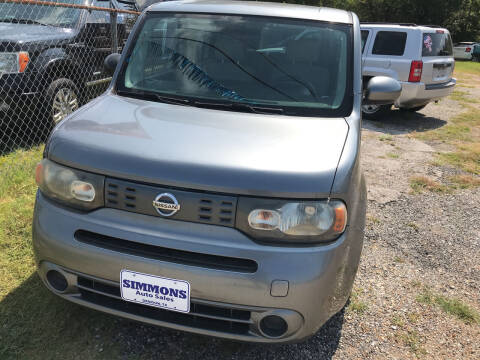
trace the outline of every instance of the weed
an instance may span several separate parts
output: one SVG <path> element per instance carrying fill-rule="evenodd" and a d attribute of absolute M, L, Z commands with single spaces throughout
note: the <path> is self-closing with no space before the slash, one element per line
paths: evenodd
<path fill-rule="evenodd" d="M 471 175 L 456 175 L 449 178 L 449 179 L 452 183 L 455 188 L 465 189 L 479 187 L 480 185 L 480 177 L 476 177 Z"/>
<path fill-rule="evenodd" d="M 412 280 L 411 282 L 411 286 L 415 288 L 417 288 L 421 287 L 422 283 L 420 281 L 416 280 Z"/>
<path fill-rule="evenodd" d="M 393 260 L 394 262 L 399 263 L 405 263 L 405 260 L 402 258 L 398 256 L 395 256 Z"/>
<path fill-rule="evenodd" d="M 384 135 L 379 136 L 379 140 L 383 142 L 390 142 L 394 141 L 394 139 L 392 135 L 388 134 L 384 134 Z"/>
<path fill-rule="evenodd" d="M 472 144 L 466 144 L 466 143 L 457 145 L 457 150 L 452 152 L 446 153 L 442 153 L 438 155 L 438 163 L 444 165 L 446 164 L 454 166 L 472 174 L 480 175 L 480 142 Z"/>
<path fill-rule="evenodd" d="M 412 324 L 416 324 L 420 318 L 420 314 L 414 312 L 412 313 L 408 313 L 407 316 L 408 321 Z"/>
<path fill-rule="evenodd" d="M 454 316 L 468 324 L 480 323 L 480 315 L 477 311 L 461 301 L 461 300 L 453 298 L 449 298 L 445 296 L 432 293 L 429 289 L 424 289 L 424 291 L 417 296 L 416 300 L 420 303 L 428 305 L 436 305 L 446 313 Z"/>
<path fill-rule="evenodd" d="M 401 156 L 399 154 L 390 152 L 386 154 L 387 156 L 388 157 L 393 159 L 397 159 Z"/>
<path fill-rule="evenodd" d="M 418 232 L 419 230 L 419 226 L 414 222 L 410 222 L 412 223 L 408 223 L 407 226 L 413 229 Z"/>
<path fill-rule="evenodd" d="M 367 221 L 374 224 L 378 224 L 382 221 L 376 217 L 372 215 L 367 215 Z"/>
<path fill-rule="evenodd" d="M 417 331 L 413 330 L 409 330 L 401 335 L 401 338 L 404 344 L 408 347 L 409 347 L 410 351 L 417 355 L 424 355 L 426 354 L 426 350 L 422 347 L 421 346 L 421 340 L 419 335 Z"/>
<path fill-rule="evenodd" d="M 394 314 L 391 320 L 391 323 L 396 326 L 400 327 L 404 327 L 405 326 L 405 322 L 403 318 L 399 315 L 398 314 Z"/>
<path fill-rule="evenodd" d="M 433 180 L 425 176 L 415 176 L 410 179 L 410 185 L 413 194 L 418 194 L 427 191 L 440 193 L 444 193 L 449 191 L 448 187 L 444 185 L 440 184 Z"/>
<path fill-rule="evenodd" d="M 355 312 L 359 314 L 363 314 L 368 308 L 367 304 L 359 299 L 359 295 L 363 293 L 363 290 L 359 289 L 352 291 L 349 304 L 346 311 Z"/>

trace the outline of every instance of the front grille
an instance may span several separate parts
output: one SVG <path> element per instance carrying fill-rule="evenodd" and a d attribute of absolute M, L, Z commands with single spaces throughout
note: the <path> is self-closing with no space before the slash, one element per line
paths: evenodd
<path fill-rule="evenodd" d="M 253 273 L 257 271 L 258 266 L 255 261 L 247 259 L 229 257 L 185 251 L 131 241 L 112 237 L 82 230 L 75 231 L 75 239 L 80 242 L 94 246 L 127 254 L 163 261 L 218 270 L 232 271 L 246 273 Z"/>
<path fill-rule="evenodd" d="M 162 309 L 125 301 L 121 297 L 119 287 L 97 280 L 80 275 L 78 275 L 77 284 L 82 300 L 94 304 L 116 310 L 126 313 L 160 321 L 196 328 L 248 336 L 251 322 L 250 317 L 252 316 L 250 311 L 218 306 L 207 305 L 191 300 L 190 313 L 184 313 L 174 312 Z"/>
<path fill-rule="evenodd" d="M 162 217 L 153 206 L 153 201 L 160 193 L 169 193 L 175 196 L 180 205 L 180 210 L 173 215 L 165 218 L 176 220 L 195 222 L 230 227 L 234 227 L 235 223 L 235 218 L 237 198 L 233 196 L 216 195 L 208 193 L 179 190 L 147 185 L 107 178 L 105 181 L 105 203 L 106 207 L 148 215 Z"/>

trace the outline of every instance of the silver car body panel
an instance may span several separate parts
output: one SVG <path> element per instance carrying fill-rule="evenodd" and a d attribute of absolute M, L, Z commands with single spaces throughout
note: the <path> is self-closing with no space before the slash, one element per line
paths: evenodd
<path fill-rule="evenodd" d="M 75 118 L 65 122 L 57 128 L 48 148 L 48 157 L 53 161 L 76 168 L 109 176 L 154 184 L 229 193 L 283 197 L 311 198 L 328 195 L 339 159 L 348 133 L 348 125 L 344 118 L 321 119 L 284 116 L 241 113 L 165 104 L 105 94 L 91 103 L 76 114 Z M 293 189 L 292 182 L 298 184 Z M 123 114 L 133 114 L 127 117 Z"/>
<path fill-rule="evenodd" d="M 258 16 L 281 17 L 321 21 L 350 24 L 352 23 L 352 17 L 351 13 L 343 10 L 291 4 L 261 2 L 229 1 L 218 1 L 212 0 L 202 1 L 167 1 L 154 4 L 147 8 L 147 11 L 151 11 L 195 13 L 204 13 L 250 15 Z"/>

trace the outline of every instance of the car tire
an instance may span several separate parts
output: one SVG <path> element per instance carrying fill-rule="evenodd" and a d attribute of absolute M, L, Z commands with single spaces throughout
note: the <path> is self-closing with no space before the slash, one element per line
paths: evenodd
<path fill-rule="evenodd" d="M 46 90 L 46 99 L 48 119 L 51 125 L 54 126 L 64 119 L 68 115 L 78 109 L 80 100 L 78 89 L 74 82 L 66 78 L 61 78 L 53 81 Z"/>
<path fill-rule="evenodd" d="M 425 105 L 419 106 L 411 108 L 400 108 L 401 111 L 410 112 L 417 112 L 423 109 L 427 106 L 427 104 Z"/>
<path fill-rule="evenodd" d="M 392 105 L 363 105 L 362 108 L 362 113 L 364 118 L 371 120 L 380 120 L 387 116 L 391 111 Z"/>

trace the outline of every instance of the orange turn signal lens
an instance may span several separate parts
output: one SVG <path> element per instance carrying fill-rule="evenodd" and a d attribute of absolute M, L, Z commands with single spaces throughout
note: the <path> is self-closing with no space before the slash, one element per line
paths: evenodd
<path fill-rule="evenodd" d="M 43 182 L 43 166 L 42 162 L 39 162 L 36 167 L 35 172 L 35 180 L 38 186 L 40 186 Z"/>
<path fill-rule="evenodd" d="M 347 213 L 345 205 L 342 203 L 338 203 L 335 208 L 335 221 L 333 226 L 333 230 L 337 233 L 342 233 L 345 229 L 347 221 Z"/>
<path fill-rule="evenodd" d="M 19 52 L 18 54 L 19 68 L 19 72 L 22 73 L 24 72 L 30 60 L 28 52 Z"/>

